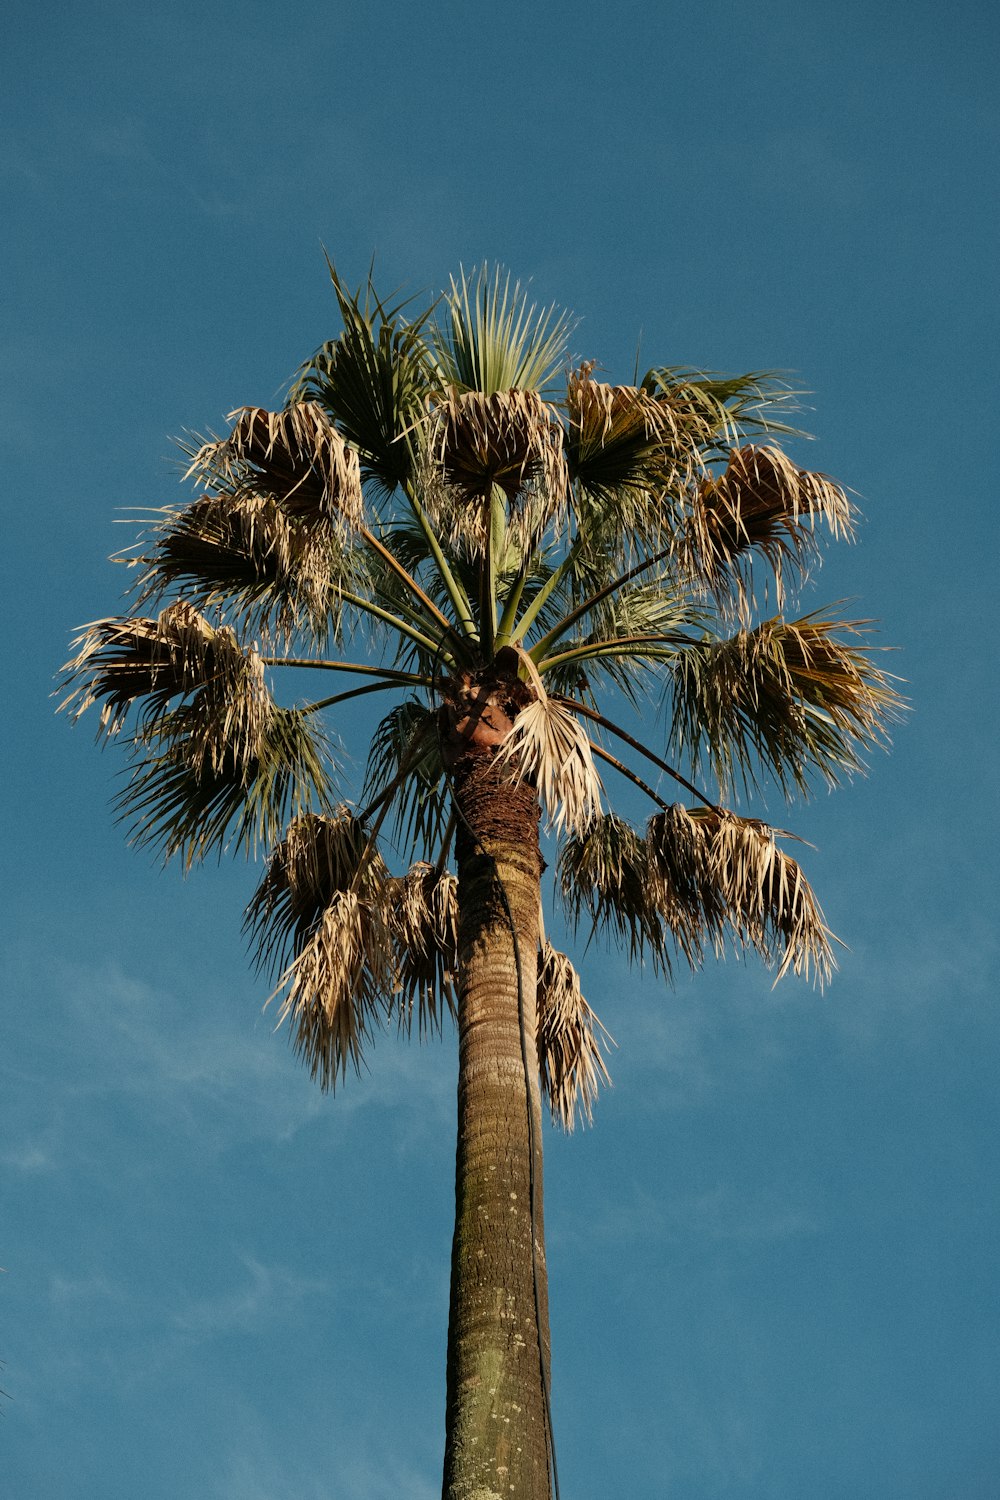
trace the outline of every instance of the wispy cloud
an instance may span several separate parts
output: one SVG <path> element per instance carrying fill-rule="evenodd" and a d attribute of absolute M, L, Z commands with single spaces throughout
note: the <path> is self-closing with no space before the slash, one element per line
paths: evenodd
<path fill-rule="evenodd" d="M 253 1330 L 280 1318 L 285 1318 L 304 1303 L 329 1294 L 330 1288 L 326 1281 L 297 1274 L 282 1266 L 267 1266 L 247 1254 L 240 1258 L 244 1275 L 241 1283 L 219 1295 L 186 1299 L 171 1312 L 170 1322 L 180 1333 L 198 1339 L 210 1338 L 222 1333 Z"/>

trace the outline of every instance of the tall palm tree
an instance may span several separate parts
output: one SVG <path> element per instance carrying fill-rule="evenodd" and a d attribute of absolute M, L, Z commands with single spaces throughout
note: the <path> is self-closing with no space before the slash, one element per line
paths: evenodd
<path fill-rule="evenodd" d="M 781 612 L 816 551 L 819 530 L 850 536 L 853 506 L 833 481 L 798 468 L 777 444 L 787 392 L 764 375 L 716 379 L 674 367 L 651 368 L 635 386 L 604 383 L 591 362 L 569 367 L 567 317 L 535 306 L 498 270 L 461 275 L 429 310 L 347 287 L 331 267 L 343 328 L 304 365 L 282 410 L 241 409 L 226 436 L 190 446 L 196 499 L 164 513 L 132 552 L 135 612 L 87 627 L 67 672 L 72 713 L 99 704 L 101 736 L 125 738 L 134 766 L 118 804 L 134 838 L 188 864 L 215 850 L 270 851 L 245 924 L 256 963 L 272 971 L 295 1045 L 324 1089 L 334 1087 L 386 1021 L 422 1031 L 456 1020 L 459 1046 L 457 1192 L 448 1343 L 445 1496 L 548 1496 L 554 1478 L 542 1197 L 541 1096 L 563 1127 L 589 1112 L 605 1072 L 602 1031 L 569 958 L 552 947 L 542 925 L 542 830 L 554 861 L 554 888 L 574 923 L 607 935 L 660 974 L 733 946 L 822 982 L 833 968 L 830 930 L 783 833 L 725 806 L 726 797 L 771 778 L 790 796 L 852 773 L 898 709 L 899 697 L 864 645 L 865 622 Z M 349 700 L 394 698 L 372 729 L 365 783 L 349 798 L 325 726 Z M 331 684 L 307 701 L 279 703 L 275 685 L 286 670 L 301 693 L 306 668 Z M 646 802 L 644 827 L 611 810 L 614 787 Z"/>

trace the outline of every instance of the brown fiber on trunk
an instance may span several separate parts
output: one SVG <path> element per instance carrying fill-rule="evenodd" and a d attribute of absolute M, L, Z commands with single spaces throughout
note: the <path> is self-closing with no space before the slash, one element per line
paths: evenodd
<path fill-rule="evenodd" d="M 540 860 L 538 799 L 532 787 L 511 784 L 497 774 L 491 749 L 467 742 L 455 761 L 454 792 L 460 814 L 457 838 L 459 893 L 459 1061 L 456 1211 L 448 1346 L 446 1444 L 443 1496 L 451 1500 L 547 1500 L 549 1489 L 545 1407 L 539 1349 L 539 1326 L 547 1371 L 549 1352 L 547 1290 L 542 1213 L 541 1118 L 535 1033 Z M 534 1216 L 537 1301 L 532 1261 L 532 1133 L 534 1140 Z M 527 1061 L 527 1083 L 519 1012 L 518 957 Z M 529 1096 L 534 1130 L 529 1131 Z"/>

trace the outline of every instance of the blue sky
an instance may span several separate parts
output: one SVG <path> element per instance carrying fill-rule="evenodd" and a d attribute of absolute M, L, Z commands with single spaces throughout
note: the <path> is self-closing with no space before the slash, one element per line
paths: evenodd
<path fill-rule="evenodd" d="M 588 1500 L 617 1493 L 682 1500 L 983 1500 L 997 1493 L 997 1018 L 995 589 L 997 18 L 987 4 L 545 5 L 180 3 L 12 4 L 4 27 L 2 187 L 7 763 L 0 1276 L 0 1468 L 10 1500 L 426 1498 L 439 1493 L 454 1133 L 454 1042 L 418 1047 L 380 1038 L 367 1073 L 329 1100 L 312 1087 L 262 1008 L 267 989 L 248 972 L 238 927 L 255 872 L 227 862 L 184 879 L 126 848 L 108 813 L 117 762 L 52 714 L 52 678 L 75 626 L 118 609 L 123 512 L 178 499 L 169 436 L 216 427 L 237 404 L 274 402 L 298 362 L 336 327 L 320 246 L 355 280 L 375 253 L 381 284 L 437 289 L 460 264 L 495 259 L 581 317 L 576 350 L 627 380 L 640 336 L 645 362 L 791 370 L 811 395 L 813 443 L 796 455 L 855 489 L 866 518 L 858 546 L 830 552 L 809 603 L 850 597 L 855 614 L 878 617 L 915 710 L 868 778 L 803 808 L 766 810 L 815 844 L 806 868 L 847 951 L 826 995 L 729 962 L 668 990 L 594 949 L 581 960 L 587 994 L 619 1042 L 593 1131 L 546 1140 L 546 1211 L 553 1320 L 555 1421 L 563 1495 Z"/>

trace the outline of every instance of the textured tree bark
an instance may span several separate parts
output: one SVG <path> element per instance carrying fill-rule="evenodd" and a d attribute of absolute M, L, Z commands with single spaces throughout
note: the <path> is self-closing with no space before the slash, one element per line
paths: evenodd
<path fill-rule="evenodd" d="M 448 1346 L 444 1500 L 546 1500 L 550 1493 L 541 1358 L 549 1362 L 548 1306 L 542 1210 L 541 1116 L 535 1031 L 540 862 L 537 796 L 529 786 L 513 787 L 497 778 L 491 749 L 462 755 L 454 771 L 455 798 L 461 813 L 457 838 L 459 893 L 459 1061 L 456 1207 Z M 527 1066 L 523 1055 L 517 967 L 519 957 Z M 532 1175 L 533 1179 L 535 1266 L 532 1255 Z M 513 917 L 514 938 L 501 887 Z"/>

